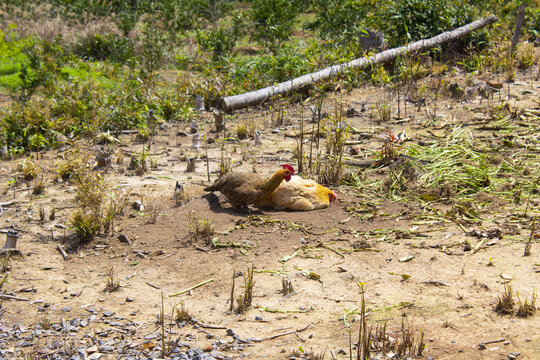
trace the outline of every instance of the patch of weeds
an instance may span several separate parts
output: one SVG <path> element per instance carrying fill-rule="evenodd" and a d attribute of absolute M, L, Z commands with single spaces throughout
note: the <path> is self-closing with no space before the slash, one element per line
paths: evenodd
<path fill-rule="evenodd" d="M 368 330 L 366 320 L 366 314 L 364 290 L 364 283 L 358 283 L 361 289 L 361 298 L 360 323 L 357 359 L 369 359 L 372 351 L 379 353 L 387 354 L 391 352 L 395 353 L 396 358 L 412 357 L 421 356 L 425 346 L 424 341 L 424 334 L 420 330 L 420 335 L 416 337 L 414 327 L 403 317 L 399 331 L 393 332 L 387 331 L 387 323 L 386 321 L 381 324 L 377 324 L 374 333 L 372 325 Z"/>
<path fill-rule="evenodd" d="M 529 43 L 530 44 L 522 44 L 516 56 L 516 59 L 518 63 L 518 67 L 522 69 L 527 69 L 531 67 L 534 63 L 535 59 L 534 55 L 534 51 L 533 44 Z"/>
<path fill-rule="evenodd" d="M 71 179 L 75 186 L 76 198 L 77 207 L 71 219 L 71 222 L 80 242 L 85 243 L 90 241 L 102 228 L 108 231 L 112 224 L 112 220 L 116 213 L 117 207 L 113 198 L 107 200 L 106 192 L 107 185 L 100 173 L 92 170 L 92 164 L 89 160 L 89 156 L 76 153 L 67 160 L 72 164 L 73 171 Z"/>
<path fill-rule="evenodd" d="M 33 195 L 38 195 L 42 194 L 45 190 L 45 185 L 43 177 L 43 175 L 40 175 L 42 176 L 38 179 L 37 177 L 34 181 L 33 186 Z"/>
<path fill-rule="evenodd" d="M 512 287 L 509 285 L 505 285 L 505 287 L 504 292 L 502 296 L 498 296 L 497 303 L 494 310 L 498 313 L 502 315 L 507 314 L 511 314 L 513 310 L 513 307 L 515 303 L 513 297 Z"/>
<path fill-rule="evenodd" d="M 397 158 L 399 154 L 398 138 L 391 130 L 387 130 L 387 131 L 378 137 L 384 142 L 381 147 L 375 154 L 375 160 L 376 166 L 383 166 L 393 161 Z"/>
<path fill-rule="evenodd" d="M 120 287 L 120 283 L 114 271 L 114 267 L 111 267 L 108 271 L 106 277 L 106 284 L 104 290 L 104 292 L 109 292 L 107 293 L 118 291 Z"/>
<path fill-rule="evenodd" d="M 23 175 L 24 179 L 24 180 L 29 181 L 33 180 L 38 174 L 37 167 L 34 161 L 33 161 L 29 158 L 27 158 L 18 164 L 18 172 L 19 172 Z"/>
<path fill-rule="evenodd" d="M 360 287 L 361 295 L 360 323 L 359 334 L 357 350 L 357 359 L 370 359 L 371 343 L 371 334 L 372 330 L 367 328 L 365 300 L 365 296 L 364 283 L 356 283 Z"/>
<path fill-rule="evenodd" d="M 206 219 L 202 219 L 196 216 L 192 210 L 187 214 L 188 222 L 188 238 L 190 243 L 202 241 L 206 244 L 211 244 L 211 240 L 212 236 L 215 232 L 212 224 L 210 220 Z"/>
<path fill-rule="evenodd" d="M 141 153 L 137 153 L 133 155 L 132 155 L 128 169 L 133 170 L 134 170 L 136 175 L 141 176 L 147 171 L 147 163 L 148 153 L 146 148 L 145 146 L 143 150 Z"/>
<path fill-rule="evenodd" d="M 254 269 L 253 265 L 250 267 L 252 268 L 247 270 L 247 273 L 244 279 L 244 290 L 241 295 L 237 297 L 237 306 L 235 312 L 239 314 L 243 314 L 252 304 L 252 293 L 254 285 L 253 275 Z"/>
<path fill-rule="evenodd" d="M 11 268 L 12 268 L 10 263 L 11 253 L 8 251 L 6 252 L 0 256 L 0 272 L 3 273 L 4 273 L 11 270 Z"/>
<path fill-rule="evenodd" d="M 149 205 L 147 208 L 147 209 L 146 213 L 148 217 L 147 222 L 149 224 L 156 224 L 158 218 L 161 214 L 161 210 L 155 205 Z"/>
<path fill-rule="evenodd" d="M 286 278 L 282 278 L 282 288 L 281 292 L 283 295 L 287 295 L 292 293 L 294 291 L 293 287 L 292 282 L 291 280 Z"/>
<path fill-rule="evenodd" d="M 44 222 L 46 218 L 45 209 L 44 207 L 40 206 L 39 210 L 40 222 Z"/>
<path fill-rule="evenodd" d="M 190 201 L 190 197 L 185 187 L 177 182 L 176 183 L 173 198 L 175 202 L 175 207 L 181 206 L 181 205 L 186 203 Z"/>
<path fill-rule="evenodd" d="M 314 352 L 312 348 L 308 351 L 303 349 L 304 348 L 299 347 L 299 351 L 298 355 L 301 359 L 312 360 L 324 360 L 325 358 L 326 353 L 324 350 L 322 353 Z"/>
<path fill-rule="evenodd" d="M 243 124 L 241 124 L 236 127 L 236 134 L 238 139 L 241 140 L 245 140 L 247 137 L 247 130 L 245 125 Z"/>
<path fill-rule="evenodd" d="M 389 103 L 387 102 L 379 102 L 379 100 L 376 104 L 376 108 L 379 115 L 380 121 L 385 123 L 391 120 L 391 108 Z"/>
<path fill-rule="evenodd" d="M 227 152 L 224 145 L 222 145 L 221 150 L 221 157 L 219 165 L 219 175 L 220 177 L 230 172 L 231 172 L 233 163 L 231 156 Z"/>
<path fill-rule="evenodd" d="M 518 309 L 516 315 L 516 316 L 525 318 L 526 317 L 532 316 L 536 311 L 535 303 L 537 297 L 536 292 L 533 292 L 530 302 L 526 297 L 524 302 L 522 303 L 518 293 L 517 295 L 518 299 Z"/>
<path fill-rule="evenodd" d="M 57 163 L 56 172 L 64 181 L 70 179 L 74 171 L 74 163 L 66 160 L 63 160 Z"/>
<path fill-rule="evenodd" d="M 349 134 L 348 126 L 345 127 L 343 120 L 343 110 L 336 110 L 336 114 L 332 125 L 333 129 L 326 134 L 326 160 L 321 165 L 320 171 L 318 175 L 319 181 L 326 184 L 337 186 L 341 184 L 344 170 L 343 157 L 345 149 L 345 143 Z"/>
<path fill-rule="evenodd" d="M 50 319 L 50 318 L 46 316 L 42 318 L 41 319 L 38 323 L 41 329 L 45 330 L 49 330 L 52 327 L 53 323 Z"/>
<path fill-rule="evenodd" d="M 186 308 L 183 302 L 180 302 L 180 307 L 176 306 L 174 312 L 174 321 L 177 323 L 183 323 L 181 322 L 191 323 L 191 322 L 193 318 L 189 313 Z"/>

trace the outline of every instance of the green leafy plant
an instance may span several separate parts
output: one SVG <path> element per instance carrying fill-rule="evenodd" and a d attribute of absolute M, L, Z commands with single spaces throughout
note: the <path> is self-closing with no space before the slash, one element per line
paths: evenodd
<path fill-rule="evenodd" d="M 273 51 L 277 50 L 279 44 L 283 41 L 289 38 L 295 19 L 299 14 L 302 9 L 303 1 L 295 0 L 253 0 L 250 16 L 255 25 L 254 38 L 262 42 L 265 46 Z"/>

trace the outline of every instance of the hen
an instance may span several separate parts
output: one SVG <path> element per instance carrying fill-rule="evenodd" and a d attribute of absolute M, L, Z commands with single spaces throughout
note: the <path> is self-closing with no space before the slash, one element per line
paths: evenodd
<path fill-rule="evenodd" d="M 233 172 L 225 174 L 218 179 L 211 185 L 203 189 L 210 192 L 220 191 L 232 205 L 238 207 L 250 205 L 260 205 L 265 203 L 272 194 L 284 180 L 289 181 L 294 173 L 293 167 L 289 164 L 285 164 L 271 176 L 264 178 L 257 174 L 249 173 Z"/>
<path fill-rule="evenodd" d="M 299 176 L 293 176 L 289 182 L 281 184 L 271 195 L 263 205 L 268 207 L 272 207 L 279 210 L 286 209 L 304 211 L 308 211 L 316 209 L 325 208 L 329 206 L 331 201 L 335 200 L 337 196 L 335 192 L 309 179 L 304 179 Z"/>

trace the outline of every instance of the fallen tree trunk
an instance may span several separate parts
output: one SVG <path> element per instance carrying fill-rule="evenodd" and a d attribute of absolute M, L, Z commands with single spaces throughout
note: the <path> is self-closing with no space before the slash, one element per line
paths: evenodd
<path fill-rule="evenodd" d="M 347 63 L 332 66 L 311 74 L 307 74 L 291 80 L 258 90 L 243 94 L 225 97 L 220 103 L 220 107 L 225 111 L 229 111 L 255 105 L 258 105 L 278 95 L 285 96 L 310 86 L 315 82 L 343 73 L 347 68 L 357 68 L 361 69 L 371 65 L 388 62 L 399 56 L 410 53 L 417 53 L 432 48 L 436 46 L 462 37 L 469 34 L 473 31 L 489 25 L 497 20 L 497 16 L 491 16 L 476 21 L 451 31 L 445 32 L 431 38 L 417 41 L 406 46 L 387 50 L 366 58 L 355 59 Z"/>

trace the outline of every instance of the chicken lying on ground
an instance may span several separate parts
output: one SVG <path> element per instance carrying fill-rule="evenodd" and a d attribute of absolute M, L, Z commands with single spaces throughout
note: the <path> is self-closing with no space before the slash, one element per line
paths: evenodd
<path fill-rule="evenodd" d="M 329 207 L 330 201 L 336 200 L 337 196 L 335 192 L 309 179 L 304 179 L 299 176 L 293 176 L 290 181 L 282 183 L 271 195 L 263 205 L 267 207 L 272 207 L 279 210 L 285 209 L 305 211 Z"/>
<path fill-rule="evenodd" d="M 267 178 L 262 177 L 258 174 L 237 172 L 228 173 L 222 176 L 211 185 L 203 189 L 210 192 L 220 191 L 234 207 L 240 207 L 250 205 L 260 205 L 267 202 L 272 193 L 284 180 L 289 181 L 294 173 L 293 166 L 286 164 L 272 175 Z"/>

